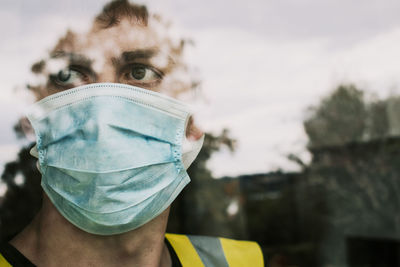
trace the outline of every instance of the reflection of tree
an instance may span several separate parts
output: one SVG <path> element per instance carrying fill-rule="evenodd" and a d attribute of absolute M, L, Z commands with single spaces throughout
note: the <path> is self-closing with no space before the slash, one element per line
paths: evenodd
<path fill-rule="evenodd" d="M 321 101 L 319 105 L 310 109 L 309 117 L 304 123 L 304 127 L 309 139 L 309 148 L 342 145 L 353 142 L 367 141 L 375 139 L 381 139 L 398 132 L 394 127 L 398 127 L 397 110 L 399 101 L 397 97 L 390 97 L 384 100 L 376 99 L 367 102 L 362 91 L 353 85 L 341 85 L 329 96 Z"/>
<path fill-rule="evenodd" d="M 391 100 L 376 100 L 368 105 L 368 113 L 367 128 L 367 132 L 366 137 L 369 139 L 375 139 L 384 138 L 388 136 L 389 132 L 389 128 L 388 107 L 388 102 Z"/>
<path fill-rule="evenodd" d="M 367 114 L 362 91 L 351 85 L 347 86 L 342 85 L 338 87 L 328 98 L 323 99 L 318 107 L 311 109 L 311 117 L 304 122 L 304 127 L 309 138 L 311 147 L 317 146 L 336 145 L 344 144 L 351 141 L 359 140 L 363 137 L 366 121 L 366 116 Z"/>

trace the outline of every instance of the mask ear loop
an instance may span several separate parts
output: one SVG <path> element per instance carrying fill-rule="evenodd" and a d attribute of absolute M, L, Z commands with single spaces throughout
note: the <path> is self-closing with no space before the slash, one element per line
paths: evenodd
<path fill-rule="evenodd" d="M 35 157 L 37 160 L 35 166 L 36 164 L 36 167 L 42 175 L 42 172 L 40 166 L 40 156 L 37 147 L 37 141 L 36 144 L 31 148 L 29 152 L 31 156 Z M 38 141 L 40 141 L 40 137 L 36 134 L 35 128 L 31 118 L 30 119 L 29 116 L 27 118 L 29 121 L 34 133 L 35 133 L 36 138 L 34 138 Z"/>
<path fill-rule="evenodd" d="M 189 125 L 192 121 L 192 115 L 190 115 L 186 118 L 185 125 L 185 129 L 182 142 L 182 163 L 185 169 L 187 170 L 195 159 L 199 153 L 202 147 L 204 142 L 205 134 L 203 134 L 200 138 L 195 141 L 189 141 L 186 135 L 187 135 L 187 130 Z"/>
<path fill-rule="evenodd" d="M 35 144 L 30 150 L 30 155 L 38 159 L 39 157 L 38 151 L 37 149 L 37 145 Z"/>

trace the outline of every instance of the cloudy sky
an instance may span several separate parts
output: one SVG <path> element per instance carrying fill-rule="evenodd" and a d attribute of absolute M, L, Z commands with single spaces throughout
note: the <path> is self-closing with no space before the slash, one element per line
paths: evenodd
<path fill-rule="evenodd" d="M 306 150 L 307 138 L 302 127 L 308 106 L 314 105 L 340 83 L 354 83 L 367 91 L 380 97 L 399 93 L 400 72 L 400 2 L 393 0 L 352 0 L 281 0 L 215 1 L 153 0 L 138 2 L 148 4 L 151 9 L 171 19 L 180 31 L 194 40 L 196 45 L 189 55 L 191 62 L 198 67 L 200 76 L 203 80 L 202 93 L 195 105 L 198 121 L 205 130 L 217 133 L 223 128 L 229 128 L 232 136 L 238 140 L 238 148 L 234 155 L 225 150 L 216 155 L 209 164 L 216 177 L 277 170 L 296 170 L 296 165 L 287 160 L 287 154 L 294 153 L 299 155 L 306 161 L 310 159 Z M 51 0 L 0 0 L 0 30 L 2 37 L 0 44 L 0 78 L 2 82 L 0 96 L 0 165 L 14 158 L 21 143 L 17 141 L 12 130 L 13 125 L 30 99 L 24 96 L 21 89 L 29 79 L 29 66 L 45 54 L 67 27 L 83 29 L 95 14 L 99 12 L 106 1 L 86 0 L 57 1 Z"/>

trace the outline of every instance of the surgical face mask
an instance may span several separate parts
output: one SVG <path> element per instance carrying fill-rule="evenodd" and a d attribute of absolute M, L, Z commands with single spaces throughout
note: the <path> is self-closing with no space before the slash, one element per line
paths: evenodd
<path fill-rule="evenodd" d="M 189 142 L 184 135 L 190 115 L 189 109 L 183 104 L 169 97 L 147 90 L 123 84 L 99 83 L 75 88 L 46 97 L 32 106 L 27 115 L 35 131 L 37 143 L 31 154 L 37 155 L 42 176 L 42 187 L 59 212 L 74 225 L 90 233 L 104 235 L 118 234 L 135 229 L 153 219 L 167 208 L 190 180 L 186 170 L 200 151 L 204 137 L 194 142 Z M 184 142 L 187 149 L 182 151 Z"/>

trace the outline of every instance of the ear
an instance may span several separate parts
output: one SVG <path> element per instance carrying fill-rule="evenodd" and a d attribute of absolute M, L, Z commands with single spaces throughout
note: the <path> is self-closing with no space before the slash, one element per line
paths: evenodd
<path fill-rule="evenodd" d="M 186 133 L 186 137 L 188 140 L 195 141 L 199 139 L 203 136 L 204 133 L 195 125 L 194 121 L 193 116 L 191 116 L 187 124 Z"/>

